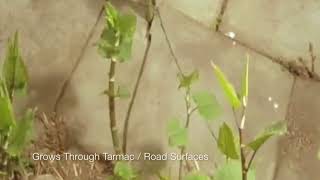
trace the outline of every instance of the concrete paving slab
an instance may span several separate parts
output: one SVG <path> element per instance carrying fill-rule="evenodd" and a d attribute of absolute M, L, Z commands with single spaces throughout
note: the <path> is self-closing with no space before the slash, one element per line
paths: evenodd
<path fill-rule="evenodd" d="M 320 15 L 320 2 L 312 0 L 298 1 L 300 0 L 286 1 L 251 0 L 245 0 L 243 1 L 230 1 L 224 15 L 221 29 L 224 33 L 229 32 L 235 32 L 236 38 L 252 47 L 276 57 L 282 57 L 286 60 L 295 60 L 299 57 L 309 60 L 308 47 L 308 43 L 311 42 L 314 46 L 316 54 L 319 58 L 320 52 L 320 37 L 318 30 L 320 27 L 319 19 Z M 320 74 L 320 63 L 318 59 L 317 63 L 316 70 Z"/>
<path fill-rule="evenodd" d="M 290 105 L 288 118 L 289 126 L 289 133 L 287 137 L 280 141 L 281 151 L 279 155 L 279 169 L 275 180 L 287 179 L 287 174 L 294 175 L 298 179 L 306 179 L 315 180 L 319 178 L 320 174 L 317 170 L 320 166 L 320 162 L 317 158 L 317 154 L 320 146 L 320 131 L 319 118 L 320 114 L 318 109 L 320 105 L 320 83 L 297 79 L 293 92 Z"/>
<path fill-rule="evenodd" d="M 282 71 L 278 65 L 272 63 L 267 59 L 244 48 L 239 46 L 219 35 L 214 34 L 207 28 L 196 23 L 164 3 L 161 7 L 161 13 L 168 31 L 168 35 L 172 41 L 174 50 L 181 61 L 181 64 L 186 71 L 190 71 L 195 68 L 200 71 L 201 81 L 195 87 L 195 91 L 201 89 L 208 89 L 215 93 L 225 110 L 224 115 L 212 125 L 216 131 L 222 119 L 232 123 L 231 111 L 224 98 L 210 67 L 210 60 L 214 60 L 226 73 L 234 84 L 239 87 L 239 79 L 244 66 L 245 54 L 249 53 L 252 58 L 250 69 L 251 76 L 250 97 L 246 138 L 251 138 L 265 126 L 275 121 L 284 119 L 288 102 L 293 78 L 287 73 Z M 167 146 L 166 126 L 169 119 L 178 116 L 183 118 L 185 113 L 183 92 L 177 90 L 178 83 L 176 76 L 178 71 L 173 61 L 157 18 L 152 29 L 153 39 L 148 62 L 133 112 L 129 135 L 129 153 L 146 152 L 152 152 L 159 153 L 177 151 Z M 99 34 L 95 34 L 90 47 L 86 52 L 85 56 L 74 75 L 59 108 L 59 113 L 65 115 L 72 122 L 72 126 L 80 126 L 75 128 L 75 135 L 77 140 L 75 145 L 87 152 L 112 152 L 111 141 L 108 119 L 107 98 L 100 93 L 106 88 L 107 81 L 108 63 L 98 55 L 97 50 L 93 45 L 98 39 Z M 222 158 L 208 132 L 205 124 L 201 120 L 199 116 L 194 116 L 190 130 L 190 144 L 187 152 L 194 153 L 209 153 L 210 162 L 200 162 L 200 167 L 209 172 L 213 171 L 213 160 L 220 161 Z M 145 22 L 139 15 L 137 31 L 135 36 L 133 57 L 129 63 L 117 65 L 119 74 L 116 78 L 118 82 L 132 88 L 141 62 L 145 45 Z M 277 145 L 275 140 L 264 147 L 259 156 L 262 156 L 255 162 L 259 168 L 258 178 L 264 180 L 269 180 L 269 175 L 273 173 Z M 161 163 L 151 163 L 150 167 L 144 166 L 146 171 L 153 168 L 160 169 L 166 166 L 173 167 L 170 172 L 177 172 L 177 162 L 163 162 Z M 124 115 L 127 107 L 127 101 L 118 101 L 117 110 L 120 119 L 119 126 L 122 127 Z M 127 9 L 127 5 L 119 3 L 118 6 Z M 102 30 L 103 22 L 100 22 L 98 29 Z M 272 102 L 267 100 L 272 97 Z M 143 161 L 142 166 L 147 163 Z"/>
<path fill-rule="evenodd" d="M 202 0 L 201 2 L 190 0 L 157 0 L 156 2 L 158 6 L 163 6 L 161 5 L 165 4 L 177 10 L 182 13 L 186 16 L 191 18 L 211 28 L 214 28 L 216 24 L 216 20 L 220 12 L 221 7 L 223 2 L 223 0 Z M 137 4 L 144 5 L 146 5 L 146 0 L 130 0 L 133 2 Z"/>
<path fill-rule="evenodd" d="M 200 1 L 188 0 L 163 0 L 163 3 L 168 5 L 178 10 L 187 16 L 192 18 L 197 21 L 200 22 L 209 27 L 214 28 L 215 24 L 216 24 L 216 20 L 218 16 L 219 15 L 223 0 L 204 0 Z"/>
<path fill-rule="evenodd" d="M 0 44 L 1 60 L 3 59 L 5 46 L 8 38 L 13 35 L 15 31 L 19 31 L 20 35 L 20 45 L 22 48 L 23 56 L 28 68 L 30 76 L 30 93 L 28 100 L 30 106 L 38 106 L 40 111 L 52 111 L 52 107 L 61 86 L 66 77 L 70 72 L 86 40 L 90 31 L 96 20 L 101 8 L 95 5 L 104 2 L 96 0 L 93 4 L 91 0 L 50 0 L 46 1 L 36 0 L 4 0 L 0 2 Z"/>

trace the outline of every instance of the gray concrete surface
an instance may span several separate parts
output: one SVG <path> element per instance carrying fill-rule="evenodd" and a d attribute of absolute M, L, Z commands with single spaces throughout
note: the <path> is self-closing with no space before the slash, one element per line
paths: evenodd
<path fill-rule="evenodd" d="M 277 66 L 261 56 L 239 46 L 234 46 L 232 42 L 222 36 L 213 33 L 208 29 L 192 21 L 172 8 L 164 4 L 161 8 L 161 12 L 175 51 L 180 60 L 183 67 L 186 71 L 190 71 L 194 68 L 199 69 L 201 76 L 201 81 L 194 90 L 208 89 L 216 93 L 225 110 L 224 115 L 219 121 L 212 125 L 217 128 L 223 119 L 228 121 L 232 118 L 230 109 L 218 86 L 209 64 L 210 60 L 214 60 L 227 74 L 234 83 L 239 87 L 239 78 L 242 72 L 246 53 L 250 54 L 252 61 L 250 70 L 252 74 L 250 92 L 251 90 L 250 107 L 248 113 L 248 131 L 246 135 L 251 138 L 265 126 L 273 121 L 284 119 L 289 98 L 292 81 L 292 77 Z M 178 83 L 176 77 L 177 69 L 172 59 L 157 18 L 152 30 L 153 40 L 149 59 L 140 92 L 137 98 L 136 106 L 132 115 L 132 123 L 129 136 L 129 148 L 131 152 L 149 151 L 156 152 L 170 152 L 175 150 L 167 147 L 166 124 L 170 118 L 178 116 L 184 117 L 183 93 L 177 90 Z M 97 54 L 96 47 L 91 46 L 72 78 L 71 83 L 59 107 L 59 113 L 64 114 L 75 123 L 83 125 L 78 130 L 82 135 L 78 137 L 79 145 L 87 150 L 100 152 L 105 151 L 112 152 L 110 132 L 108 127 L 107 98 L 101 95 L 107 81 L 108 63 Z M 190 145 L 187 151 L 195 153 L 209 153 L 212 162 L 201 162 L 200 166 L 208 171 L 213 171 L 212 160 L 220 161 L 219 155 L 207 129 L 200 117 L 194 116 L 190 131 Z M 135 80 L 145 45 L 144 35 L 145 23 L 140 16 L 138 22 L 138 29 L 135 37 L 133 58 L 128 64 L 119 64 L 117 80 L 121 83 L 132 87 Z M 264 171 L 258 177 L 265 177 L 273 172 L 274 164 L 264 160 L 263 158 L 272 159 L 275 163 L 276 143 L 274 140 L 263 151 L 269 156 L 260 157 L 257 161 Z M 122 120 L 127 106 L 127 101 L 119 101 L 118 108 L 120 120 Z M 279 105 L 279 109 L 274 109 L 273 104 L 267 100 L 270 95 Z M 91 41 L 96 43 L 98 35 Z M 99 30 L 104 25 L 100 21 Z M 276 89 L 273 84 L 280 84 Z M 171 166 L 176 167 L 176 163 Z"/>
<path fill-rule="evenodd" d="M 205 25 L 210 27 L 214 27 L 217 18 L 220 12 L 220 9 L 222 5 L 223 0 L 202 0 L 200 4 L 199 2 L 192 0 L 164 0 L 163 4 L 166 4 L 181 12 L 187 16 L 192 18 L 199 22 L 203 23 Z"/>
<path fill-rule="evenodd" d="M 318 108 L 320 104 L 319 96 L 320 84 L 314 82 L 298 79 L 295 84 L 292 94 L 291 101 L 288 111 L 288 123 L 289 135 L 281 140 L 280 148 L 279 164 L 280 164 L 278 173 L 276 173 L 276 179 L 279 180 L 291 177 L 294 179 L 305 179 L 316 180 L 320 176 L 320 172 L 315 169 L 320 168 L 320 161 L 316 158 L 318 152 L 320 141 L 319 142 L 320 131 L 319 116 L 320 114 Z"/>
<path fill-rule="evenodd" d="M 183 1 L 177 0 L 173 1 L 163 0 L 160 4 L 160 11 L 175 53 L 179 59 L 181 65 L 187 73 L 195 68 L 200 71 L 200 82 L 195 85 L 194 91 L 206 89 L 215 93 L 224 110 L 223 116 L 213 123 L 212 128 L 216 131 L 223 120 L 232 123 L 232 113 L 219 87 L 209 64 L 211 59 L 220 66 L 237 88 L 240 86 L 239 81 L 244 65 L 246 53 L 250 55 L 250 91 L 247 127 L 245 137 L 248 141 L 264 127 L 274 121 L 285 120 L 290 115 L 289 124 L 295 124 L 302 136 L 309 135 L 308 131 L 314 131 L 309 148 L 313 153 L 318 145 L 315 135 L 319 136 L 318 119 L 316 108 L 320 102 L 318 93 L 319 87 L 317 82 L 308 82 L 299 79 L 294 83 L 294 77 L 262 54 L 252 51 L 252 47 L 275 57 L 283 56 L 287 59 L 293 59 L 299 56 L 307 56 L 307 42 L 313 41 L 318 56 L 318 38 L 315 5 L 313 1 L 288 3 L 276 2 L 267 3 L 261 0 L 253 2 L 248 0 L 243 2 L 229 1 L 226 12 L 223 17 L 221 32 L 234 32 L 240 43 L 236 43 L 219 33 L 215 33 L 212 27 L 219 12 L 222 2 L 217 0 L 207 0 L 203 2 Z M 0 2 L 0 56 L 3 57 L 5 41 L 17 28 L 21 33 L 21 47 L 31 75 L 31 94 L 23 105 L 37 105 L 41 111 L 51 112 L 65 80 L 70 78 L 58 107 L 58 114 L 66 117 L 74 138 L 71 146 L 85 152 L 112 152 L 111 138 L 108 123 L 107 97 L 101 94 L 106 88 L 109 62 L 100 57 L 95 46 L 103 27 L 103 17 L 99 16 L 103 1 L 75 0 L 64 1 L 4 0 Z M 178 91 L 177 72 L 157 16 L 152 30 L 153 38 L 149 59 L 132 115 L 129 137 L 129 153 L 148 152 L 159 153 L 177 151 L 168 146 L 166 134 L 167 121 L 174 117 L 184 117 L 184 110 L 183 92 Z M 313 167 L 319 166 L 306 151 L 300 154 L 306 158 L 295 160 L 294 155 L 301 150 L 289 149 L 289 153 L 283 154 L 283 148 L 297 140 L 298 134 L 291 135 L 280 140 L 274 139 L 265 145 L 254 162 L 257 169 L 257 179 L 262 180 L 287 179 L 295 179 L 300 180 L 303 174 L 311 180 L 316 179 L 317 173 Z M 118 65 L 116 81 L 132 89 L 136 78 L 146 44 L 145 33 L 146 24 L 143 19 L 144 9 L 140 4 L 121 1 L 113 1 L 116 6 L 124 10 L 133 9 L 138 16 L 138 23 L 134 41 L 133 57 L 130 62 Z M 210 173 L 214 171 L 213 161 L 219 162 L 223 160 L 200 117 L 196 115 L 191 121 L 189 153 L 209 153 L 210 162 L 200 162 L 200 168 Z M 145 172 L 157 168 L 177 172 L 177 162 L 150 163 L 140 161 L 137 165 L 144 168 Z M 116 105 L 121 128 L 129 100 L 119 100 Z M 294 164 L 304 171 L 288 168 L 289 164 Z M 91 31 L 94 35 L 86 42 Z M 304 38 L 303 34 L 304 30 L 309 31 Z M 79 59 L 79 67 L 75 64 Z M 94 25 L 98 18 L 98 25 Z"/>
<path fill-rule="evenodd" d="M 24 59 L 28 67 L 31 81 L 30 96 L 28 99 L 29 105 L 33 106 L 36 105 L 41 110 L 51 112 L 54 102 L 63 82 L 73 67 L 79 55 L 92 27 L 96 20 L 101 7 L 101 1 L 97 1 L 93 2 L 89 0 L 51 0 L 47 1 L 31 0 L 2 0 L 0 3 L 0 39 L 2 40 L 0 45 L 1 53 L 1 60 L 3 59 L 5 46 L 8 38 L 13 35 L 15 31 L 19 31 L 22 50 Z"/>
<path fill-rule="evenodd" d="M 236 38 L 251 47 L 255 48 L 273 56 L 282 58 L 289 61 L 296 60 L 299 56 L 309 60 L 308 47 L 308 43 L 311 42 L 315 47 L 318 58 L 320 54 L 320 43 L 319 34 L 317 31 L 320 27 L 319 19 L 320 15 L 320 1 L 311 0 L 299 1 L 300 0 L 286 1 L 251 0 L 244 0 L 242 1 L 230 1 L 224 15 L 221 29 L 223 32 L 227 32 L 231 31 L 236 33 Z M 320 74 L 320 61 L 317 61 L 316 71 Z"/>

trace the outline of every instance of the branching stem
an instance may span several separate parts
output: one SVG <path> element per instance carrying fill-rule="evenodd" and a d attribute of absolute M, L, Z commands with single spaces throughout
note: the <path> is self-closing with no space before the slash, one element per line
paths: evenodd
<path fill-rule="evenodd" d="M 171 54 L 177 67 L 179 72 L 182 73 L 182 69 L 178 59 L 174 52 L 174 51 L 169 38 L 165 27 L 163 22 L 161 14 L 159 8 L 157 8 L 157 11 L 159 18 L 161 28 L 165 36 L 166 41 L 169 48 Z"/>
<path fill-rule="evenodd" d="M 257 154 L 257 151 L 254 151 L 252 155 L 246 168 L 246 171 L 250 171 L 248 170 L 252 167 L 251 166 L 256 154 Z"/>

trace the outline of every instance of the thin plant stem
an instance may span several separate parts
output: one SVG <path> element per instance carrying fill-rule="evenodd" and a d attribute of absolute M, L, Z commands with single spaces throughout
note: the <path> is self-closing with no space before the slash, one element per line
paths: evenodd
<path fill-rule="evenodd" d="M 192 109 L 190 113 L 191 114 L 193 114 L 197 109 L 198 111 L 198 107 L 196 107 Z"/>
<path fill-rule="evenodd" d="M 243 129 L 239 128 L 238 130 L 239 134 L 240 151 L 240 153 L 241 166 L 242 172 L 242 180 L 247 180 L 247 176 L 246 163 L 246 159 L 244 155 L 244 149 L 242 143 L 243 145 Z"/>
<path fill-rule="evenodd" d="M 226 10 L 228 4 L 228 0 L 223 0 L 222 3 L 222 5 L 220 11 L 216 20 L 215 30 L 217 33 L 220 29 L 220 28 L 222 21 L 223 16 Z"/>
<path fill-rule="evenodd" d="M 207 127 L 211 135 L 216 143 L 218 143 L 218 139 L 213 130 L 210 128 L 209 123 L 207 123 Z"/>
<path fill-rule="evenodd" d="M 186 110 L 187 112 L 185 128 L 188 129 L 189 127 L 190 122 L 191 118 L 190 118 L 192 113 L 190 99 L 190 89 L 188 88 L 186 92 L 185 102 L 186 106 Z M 183 160 L 182 157 L 179 163 L 179 180 L 182 180 L 183 168 L 182 169 L 183 165 Z M 183 147 L 181 147 L 180 155 L 181 155 L 185 154 L 186 148 L 184 145 Z M 188 165 L 188 161 L 186 161 L 188 169 L 190 170 L 191 168 L 189 164 Z"/>
<path fill-rule="evenodd" d="M 109 75 L 109 86 L 108 90 L 109 94 L 109 110 L 110 126 L 113 144 L 113 147 L 116 154 L 121 154 L 120 142 L 119 138 L 118 133 L 116 118 L 116 113 L 115 96 L 116 92 L 115 91 L 115 77 L 116 65 L 116 61 L 113 59 L 111 59 Z"/>
<path fill-rule="evenodd" d="M 246 107 L 246 105 L 244 105 L 242 111 L 241 125 L 239 126 L 236 113 L 234 109 L 233 108 L 234 119 L 236 123 L 238 130 L 239 139 L 240 149 L 240 158 L 241 164 L 242 180 L 247 180 L 247 175 L 248 169 L 246 165 L 246 158 L 244 154 L 243 137 L 243 133 L 245 121 Z"/>
<path fill-rule="evenodd" d="M 246 172 L 247 170 L 248 172 L 251 167 L 253 161 L 257 153 L 257 151 L 258 150 L 254 151 L 252 155 L 246 168 Z"/>
<path fill-rule="evenodd" d="M 166 41 L 169 48 L 171 54 L 178 69 L 180 73 L 182 73 L 182 69 L 179 63 L 179 61 L 176 55 L 175 54 L 173 49 L 169 38 L 165 27 L 163 21 L 159 8 L 157 8 L 157 11 L 159 18 L 161 28 L 165 36 Z"/>
<path fill-rule="evenodd" d="M 309 52 L 311 60 L 311 72 L 314 73 L 315 71 L 315 64 L 316 56 L 315 56 L 313 51 L 313 47 L 312 43 L 309 43 Z"/>
<path fill-rule="evenodd" d="M 235 110 L 233 107 L 232 110 L 233 112 L 235 125 L 236 125 L 239 130 L 240 127 L 238 121 L 237 115 Z"/>
<path fill-rule="evenodd" d="M 153 18 L 148 22 L 147 31 L 147 35 L 146 33 L 147 41 L 147 45 L 144 54 L 141 66 L 140 67 L 139 73 L 135 84 L 132 96 L 130 100 L 127 112 L 125 118 L 124 124 L 123 141 L 122 150 L 125 154 L 127 150 L 127 142 L 129 127 L 129 123 L 131 115 L 131 114 L 134 104 L 138 90 L 143 74 L 147 61 L 149 52 L 150 50 L 152 39 L 151 29 L 153 22 Z"/>

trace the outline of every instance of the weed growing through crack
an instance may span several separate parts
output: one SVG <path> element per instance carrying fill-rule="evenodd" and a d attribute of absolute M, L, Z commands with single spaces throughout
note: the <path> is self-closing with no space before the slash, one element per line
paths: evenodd
<path fill-rule="evenodd" d="M 15 179 L 26 175 L 25 170 L 23 152 L 30 141 L 32 137 L 34 116 L 36 111 L 30 109 L 21 117 L 14 116 L 13 101 L 16 94 L 25 94 L 27 91 L 28 80 L 27 71 L 22 59 L 18 45 L 18 33 L 16 33 L 14 37 L 8 41 L 8 46 L 2 70 L 2 76 L 0 76 L 0 147 L 0 158 L 1 160 L 0 169 L 2 177 Z"/>
<path fill-rule="evenodd" d="M 232 85 L 218 66 L 213 63 L 211 64 L 215 75 L 227 98 L 233 111 L 235 123 L 238 130 L 234 132 L 227 122 L 222 123 L 217 137 L 208 125 L 221 115 L 222 110 L 214 94 L 208 91 L 192 92 L 192 86 L 199 78 L 199 74 L 197 70 L 189 74 L 182 73 L 181 68 L 178 77 L 180 82 L 179 89 L 184 91 L 184 97 L 186 109 L 185 123 L 178 117 L 171 119 L 168 125 L 168 139 L 171 146 L 179 148 L 182 155 L 187 152 L 188 136 L 188 132 L 193 113 L 198 112 L 203 119 L 205 119 L 213 138 L 222 154 L 226 157 L 227 161 L 219 167 L 212 177 L 202 173 L 199 165 L 194 161 L 196 169 L 189 161 L 183 160 L 179 161 L 179 180 L 183 179 L 194 180 L 198 179 L 203 180 L 212 178 L 222 180 L 254 180 L 255 176 L 254 169 L 252 169 L 252 163 L 258 151 L 265 142 L 271 137 L 277 135 L 281 135 L 286 132 L 286 125 L 282 122 L 277 122 L 268 127 L 258 136 L 254 140 L 247 142 L 243 137 L 243 133 L 245 129 L 246 111 L 248 102 L 249 66 L 249 59 L 245 67 L 241 91 L 237 93 Z M 131 58 L 132 41 L 136 26 L 136 16 L 129 14 L 123 14 L 118 11 L 109 3 L 106 7 L 106 26 L 101 36 L 99 44 L 99 50 L 104 58 L 110 60 L 110 65 L 108 83 L 108 88 L 104 93 L 108 95 L 110 126 L 114 150 L 117 155 L 126 154 L 128 126 L 131 112 L 146 62 L 151 42 L 151 36 L 150 29 L 152 25 L 154 15 L 155 5 L 154 1 L 148 0 L 149 6 L 146 19 L 148 23 L 147 30 L 147 44 L 142 63 L 129 105 L 125 120 L 124 134 L 122 141 L 119 138 L 119 133 L 117 125 L 118 120 L 116 114 L 116 109 L 115 104 L 116 98 L 128 97 L 128 91 L 123 91 L 123 88 L 116 84 L 116 65 L 127 61 Z M 114 174 L 110 179 L 137 179 L 138 174 L 128 162 L 120 161 L 115 164 Z M 159 175 L 160 180 L 168 178 Z M 247 151 L 252 151 L 247 157 Z M 185 172 L 185 165 L 187 171 Z"/>
<path fill-rule="evenodd" d="M 131 14 L 123 14 L 118 11 L 109 3 L 105 6 L 105 14 L 106 12 L 105 20 L 106 26 L 103 31 L 98 45 L 98 49 L 101 55 L 106 59 L 110 60 L 109 74 L 108 81 L 108 89 L 103 92 L 108 96 L 109 110 L 110 127 L 114 152 L 118 155 L 122 154 L 121 144 L 119 135 L 119 131 L 117 126 L 116 107 L 116 98 L 120 98 L 127 97 L 128 92 L 123 90 L 124 88 L 116 84 L 116 66 L 120 63 L 125 62 L 129 60 L 131 56 L 132 44 L 134 34 L 136 27 L 136 17 Z M 127 169 L 131 169 L 128 163 L 122 162 L 118 162 L 115 167 L 114 172 L 115 176 L 117 176 L 121 178 L 125 178 L 125 176 L 132 178 L 133 174 L 127 174 Z"/>
<path fill-rule="evenodd" d="M 106 7 L 106 15 L 105 19 L 106 23 L 106 28 L 104 29 L 99 42 L 99 50 L 101 55 L 106 59 L 110 60 L 109 74 L 108 83 L 108 89 L 103 92 L 108 95 L 109 99 L 109 109 L 110 127 L 111 131 L 114 150 L 116 154 L 122 154 L 121 145 L 117 124 L 116 109 L 116 98 L 123 98 L 123 88 L 116 84 L 116 66 L 120 63 L 126 62 L 130 59 L 132 46 L 133 36 L 135 31 L 136 25 L 136 16 L 129 14 L 122 14 L 115 9 L 110 3 Z"/>
<path fill-rule="evenodd" d="M 108 3 L 105 10 L 106 14 L 105 20 L 106 24 L 99 42 L 99 51 L 104 58 L 110 60 L 110 63 L 108 88 L 104 93 L 108 95 L 109 111 L 110 126 L 114 150 L 116 154 L 121 155 L 127 152 L 127 140 L 129 128 L 129 121 L 141 80 L 146 65 L 152 38 L 150 30 L 153 22 L 155 2 L 154 0 L 148 0 L 149 7 L 146 12 L 146 19 L 147 23 L 146 36 L 147 44 L 134 88 L 132 92 L 124 122 L 124 129 L 122 143 L 119 137 L 119 133 L 117 125 L 118 120 L 116 114 L 116 98 L 130 97 L 129 91 L 120 86 L 116 85 L 116 66 L 120 63 L 126 62 L 131 58 L 132 44 L 133 39 L 136 27 L 136 16 L 132 14 L 124 14 L 115 9 L 110 3 Z M 109 178 L 131 179 L 136 178 L 137 175 L 135 171 L 127 162 L 120 161 L 115 164 L 114 173 L 115 176 Z"/>
<path fill-rule="evenodd" d="M 214 141 L 215 141 L 221 153 L 226 157 L 227 161 L 219 167 L 212 177 L 208 176 L 202 173 L 198 165 L 197 164 L 195 170 L 187 160 L 181 160 L 179 167 L 179 180 L 183 179 L 190 180 L 207 180 L 211 179 L 226 180 L 255 180 L 255 173 L 252 164 L 257 153 L 263 144 L 270 138 L 277 135 L 282 135 L 287 132 L 286 124 L 282 121 L 276 122 L 268 127 L 259 135 L 254 139 L 248 142 L 243 137 L 243 133 L 245 129 L 246 115 L 246 111 L 248 102 L 249 86 L 249 58 L 248 56 L 242 81 L 242 86 L 241 91 L 237 93 L 235 89 L 218 66 L 212 62 L 211 64 L 215 75 L 234 113 L 234 121 L 237 128 L 235 133 L 226 121 L 220 127 L 218 136 L 209 128 L 209 124 L 214 120 L 221 115 L 221 108 L 213 93 L 205 91 L 193 93 L 191 90 L 192 89 L 192 85 L 198 78 L 198 73 L 195 71 L 189 75 L 185 75 L 180 73 L 178 77 L 180 82 L 179 89 L 183 88 L 185 90 L 186 118 L 185 125 L 181 125 L 181 121 L 180 118 L 175 118 L 170 121 L 168 125 L 168 133 L 169 143 L 171 146 L 181 148 L 181 154 L 187 153 L 188 135 L 189 124 L 192 114 L 197 111 L 202 118 L 205 119 Z M 184 161 L 186 165 L 187 173 L 184 173 L 183 165 Z M 164 179 L 164 177 L 160 177 L 160 179 Z M 251 150 L 251 153 L 246 153 Z"/>

